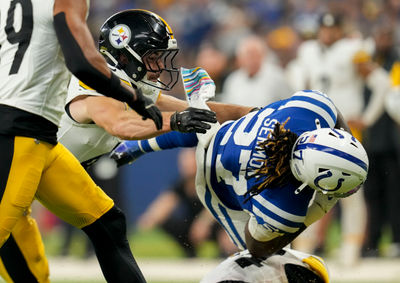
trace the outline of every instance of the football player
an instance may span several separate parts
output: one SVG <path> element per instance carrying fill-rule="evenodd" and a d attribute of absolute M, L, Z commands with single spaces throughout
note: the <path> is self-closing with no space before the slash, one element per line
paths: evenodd
<path fill-rule="evenodd" d="M 135 88 L 137 92 L 154 102 L 163 110 L 170 110 L 162 113 L 164 122 L 160 128 L 155 127 L 151 121 L 142 119 L 142 117 L 131 110 L 129 104 L 105 96 L 101 90 L 97 91 L 74 76 L 71 80 L 65 110 L 66 114 L 61 118 L 60 129 L 58 133 L 58 140 L 74 154 L 85 168 L 94 162 L 102 155 L 109 152 L 120 142 L 120 138 L 127 139 L 146 138 L 161 134 L 172 129 L 182 132 L 205 132 L 210 126 L 207 122 L 216 122 L 214 112 L 206 110 L 187 107 L 187 103 L 167 95 L 162 94 L 161 90 L 170 90 L 178 79 L 177 69 L 173 65 L 173 60 L 178 50 L 176 41 L 169 25 L 160 17 L 152 12 L 141 10 L 128 10 L 116 14 L 109 18 L 102 26 L 100 40 L 100 50 L 108 62 L 108 66 L 114 76 L 120 80 L 128 89 Z M 1 253 L 5 266 L 0 271 L 8 281 L 18 281 L 20 274 L 28 274 L 33 273 L 39 282 L 44 282 L 48 275 L 48 268 L 38 230 L 21 234 L 13 233 L 13 239 Z M 218 117 L 223 120 L 227 114 L 233 117 L 239 117 L 248 112 L 250 108 L 231 105 L 230 111 L 225 111 Z M 35 224 L 34 220 L 26 213 L 19 226 L 23 227 L 30 223 Z M 13 268 L 16 254 L 21 255 L 19 259 L 18 272 Z M 25 247 L 21 244 L 24 234 L 28 239 L 36 239 L 34 243 L 27 241 Z M 72 197 L 69 201 L 73 202 L 75 191 L 71 189 L 63 195 Z M 33 269 L 37 258 L 42 259 L 43 266 Z M 226 107 L 216 103 L 210 105 L 218 110 Z M 103 214 L 108 211 L 99 212 L 99 220 L 104 218 Z M 58 212 L 64 208 L 51 207 L 54 211 Z M 25 278 L 23 282 L 34 282 L 34 277 L 30 281 Z M 77 211 L 80 204 L 73 204 Z M 166 80 L 162 79 L 162 74 L 166 75 Z M 125 247 L 128 243 L 118 244 Z M 25 254 L 30 251 L 30 258 Z M 84 199 L 76 198 L 83 203 Z M 66 219 L 70 222 L 76 219 Z M 83 192 L 81 197 L 86 198 Z M 90 226 L 83 230 L 89 230 Z"/>
<path fill-rule="evenodd" d="M 145 141 L 124 142 L 114 150 L 111 156 L 120 165 L 126 164 L 144 153 L 178 146 L 192 146 L 197 144 L 197 166 L 196 188 L 199 197 L 203 204 L 224 228 L 237 246 L 242 249 L 248 249 L 253 256 L 262 257 L 271 255 L 284 247 L 309 226 L 328 212 L 339 199 L 355 193 L 366 178 L 368 167 L 368 157 L 363 147 L 351 134 L 338 128 L 349 129 L 329 97 L 318 91 L 305 90 L 296 93 L 288 99 L 273 103 L 257 111 L 252 112 L 235 121 L 229 121 L 217 127 L 216 132 L 209 141 L 201 141 L 201 136 L 170 133 Z"/>
<path fill-rule="evenodd" d="M 21 229 L 19 221 L 28 214 L 31 203 L 35 197 L 61 218 L 86 232 L 93 244 L 104 275 L 109 282 L 146 282 L 134 259 L 126 238 L 124 214 L 114 205 L 112 200 L 94 183 L 75 157 L 57 141 L 57 132 L 65 101 L 70 72 L 91 88 L 101 90 L 103 94 L 126 103 L 140 115 L 153 120 L 157 128 L 162 128 L 162 118 L 160 112 L 149 99 L 137 91 L 125 87 L 118 78 L 109 69 L 104 58 L 97 50 L 86 23 L 89 1 L 78 0 L 6 0 L 0 2 L 0 110 L 3 121 L 0 126 L 1 160 L 0 218 L 0 245 L 22 246 L 22 254 L 15 254 L 17 261 L 5 265 L 18 282 L 49 282 L 48 269 L 42 253 L 38 255 L 30 252 L 35 249 L 30 243 L 22 241 L 25 234 L 36 229 L 35 224 L 29 219 Z M 25 257 L 31 259 L 29 273 L 21 272 L 18 263 Z M 9 234 L 15 231 L 23 236 L 18 240 Z M 34 243 L 40 247 L 40 243 Z"/>

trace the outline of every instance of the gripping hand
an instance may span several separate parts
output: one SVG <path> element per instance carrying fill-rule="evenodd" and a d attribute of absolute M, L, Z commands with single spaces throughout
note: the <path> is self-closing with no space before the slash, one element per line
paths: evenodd
<path fill-rule="evenodd" d="M 138 141 L 134 140 L 131 141 L 124 141 L 122 142 L 111 152 L 109 157 L 115 161 L 117 165 L 117 167 L 120 167 L 126 164 L 130 164 L 142 155 L 145 153 L 140 149 Z"/>
<path fill-rule="evenodd" d="M 181 112 L 175 112 L 170 118 L 170 126 L 172 130 L 184 133 L 194 132 L 197 133 L 206 133 L 207 130 L 211 128 L 210 123 L 217 123 L 216 113 L 209 110 L 190 107 Z"/>
<path fill-rule="evenodd" d="M 154 104 L 152 100 L 147 97 L 144 96 L 141 90 L 136 88 L 135 90 L 136 94 L 136 100 L 131 103 L 128 103 L 130 107 L 134 110 L 145 119 L 149 118 L 153 120 L 156 126 L 157 130 L 160 130 L 162 127 L 162 116 L 160 111 Z"/>

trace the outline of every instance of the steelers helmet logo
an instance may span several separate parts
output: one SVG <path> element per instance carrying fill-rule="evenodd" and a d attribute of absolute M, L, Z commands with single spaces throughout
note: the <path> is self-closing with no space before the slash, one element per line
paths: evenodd
<path fill-rule="evenodd" d="M 109 36 L 109 40 L 113 47 L 119 49 L 123 48 L 126 44 L 128 44 L 131 38 L 131 32 L 128 26 L 121 24 L 115 26 L 110 32 Z"/>

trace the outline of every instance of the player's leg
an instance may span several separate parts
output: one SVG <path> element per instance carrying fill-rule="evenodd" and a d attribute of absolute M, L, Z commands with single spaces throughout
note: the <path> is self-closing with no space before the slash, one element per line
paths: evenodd
<path fill-rule="evenodd" d="M 121 166 L 126 164 L 131 163 L 141 156 L 146 153 L 180 147 L 192 147 L 196 146 L 198 141 L 197 137 L 195 133 L 188 133 L 170 132 L 165 134 L 164 134 L 157 137 L 145 140 L 140 140 L 124 141 L 114 149 L 110 156 L 112 158 L 117 162 L 118 166 Z"/>
<path fill-rule="evenodd" d="M 38 200 L 63 220 L 79 228 L 82 228 L 89 237 L 95 249 L 96 254 L 105 277 L 108 282 L 145 282 L 142 274 L 131 252 L 130 248 L 126 235 L 126 226 L 124 214 L 115 206 L 113 200 L 106 195 L 93 181 L 73 155 L 59 143 L 53 153 L 53 161 L 44 173 L 36 195 Z"/>
<path fill-rule="evenodd" d="M 49 282 L 49 269 L 44 247 L 36 221 L 28 213 L 20 219 L 13 230 L 12 234 L 0 250 L 0 255 L 4 265 L 6 274 L 4 278 L 9 277 L 11 281 L 6 282 Z"/>
<path fill-rule="evenodd" d="M 348 197 L 340 200 L 342 211 L 341 220 L 342 234 L 341 253 L 342 263 L 347 266 L 351 265 L 356 264 L 359 259 L 362 245 L 364 238 L 366 226 L 366 211 L 364 199 L 361 189 L 359 192 Z M 354 221 L 354 215 L 357 215 L 357 221 Z"/>
<path fill-rule="evenodd" d="M 46 159 L 53 146 L 48 144 L 41 143 L 32 138 L 5 136 L 0 135 L 0 145 L 2 149 L 0 153 L 0 157 L 2 161 L 0 171 L 0 178 L 1 182 L 0 193 L 1 200 L 0 207 L 0 246 L 2 246 L 2 252 L 17 245 L 23 243 L 19 239 L 9 238 L 10 232 L 16 229 L 18 237 L 23 234 L 32 234 L 33 240 L 41 244 L 40 235 L 37 239 L 35 234 L 37 226 L 32 225 L 25 225 L 20 218 L 29 213 L 29 209 L 37 189 L 39 183 Z M 16 267 L 10 262 L 3 262 L 6 269 L 9 268 L 9 275 L 12 277 L 14 273 L 20 280 L 15 282 L 38 282 L 29 270 L 25 269 L 26 272 L 13 272 L 12 267 Z M 48 273 L 47 261 L 44 257 L 44 251 L 40 251 L 40 262 L 37 266 L 33 263 L 29 266 L 39 272 Z M 31 249 L 23 252 L 25 253 L 16 254 L 14 259 L 21 260 L 21 268 L 25 261 L 28 254 L 37 254 L 38 250 Z M 45 274 L 42 282 L 49 282 Z M 40 272 L 35 268 L 44 268 Z M 7 244 L 3 245 L 8 238 Z M 36 248 L 40 249 L 40 246 Z"/>

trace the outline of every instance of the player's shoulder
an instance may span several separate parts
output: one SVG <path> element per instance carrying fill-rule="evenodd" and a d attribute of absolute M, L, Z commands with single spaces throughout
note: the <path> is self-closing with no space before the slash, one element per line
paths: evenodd
<path fill-rule="evenodd" d="M 317 116 L 323 119 L 325 121 L 320 121 L 323 125 L 328 126 L 333 128 L 336 123 L 337 115 L 337 111 L 336 107 L 331 99 L 325 94 L 316 90 L 303 90 L 295 93 L 282 104 L 279 108 L 279 110 L 292 112 L 291 111 L 295 110 L 297 117 L 303 113 L 305 119 L 310 113 L 314 113 Z M 302 121 L 302 118 L 297 119 Z M 327 125 L 324 125 L 326 121 Z"/>

